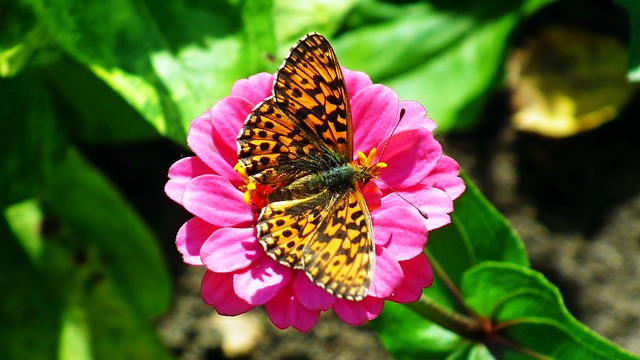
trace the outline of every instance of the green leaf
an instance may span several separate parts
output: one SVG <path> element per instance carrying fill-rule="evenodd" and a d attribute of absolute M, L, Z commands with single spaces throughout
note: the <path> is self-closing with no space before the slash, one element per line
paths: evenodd
<path fill-rule="evenodd" d="M 100 0 L 82 4 L 71 1 L 46 2 L 41 0 L 27 0 L 37 20 L 68 55 L 85 66 L 115 91 L 161 133 L 183 144 L 187 127 L 194 118 L 201 114 L 217 100 L 227 94 L 234 81 L 249 74 L 241 61 L 244 45 L 240 32 L 239 10 L 223 1 L 217 1 L 215 7 L 201 4 L 184 4 L 176 0 L 156 3 L 148 8 L 142 3 L 131 0 Z"/>
<path fill-rule="evenodd" d="M 59 51 L 44 27 L 40 26 L 36 21 L 32 13 L 22 4 L 17 1 L 8 0 L 12 4 L 3 4 L 0 25 L 0 77 L 13 77 L 23 72 L 27 69 L 34 67 L 47 65 L 56 61 L 59 56 Z"/>
<path fill-rule="evenodd" d="M 77 153 L 70 151 L 67 159 L 58 166 L 55 171 L 57 176 L 53 179 L 43 199 L 46 208 L 58 217 L 62 223 L 72 228 L 74 241 L 82 241 L 89 247 L 95 247 L 108 263 L 108 271 L 122 292 L 144 317 L 150 318 L 161 314 L 168 308 L 170 296 L 170 283 L 169 276 L 155 238 L 151 232 L 134 211 L 103 176 L 89 165 Z"/>
<path fill-rule="evenodd" d="M 64 159 L 53 167 L 53 174 L 38 198 L 12 205 L 4 211 L 6 241 L 9 252 L 1 263 L 0 287 L 7 296 L 0 309 L 3 320 L 0 324 L 0 352 L 15 358 L 51 358 L 51 354 L 58 353 L 60 358 L 133 359 L 167 359 L 168 355 L 155 333 L 150 321 L 167 310 L 171 293 L 169 276 L 155 239 L 150 231 L 102 175 L 89 165 L 74 151 L 69 151 Z M 29 341 L 39 345 L 28 347 Z"/>
<path fill-rule="evenodd" d="M 485 261 L 503 261 L 527 266 L 528 262 L 525 249 L 518 235 L 508 222 L 489 202 L 480 192 L 476 186 L 463 174 L 467 188 L 464 193 L 454 204 L 454 211 L 451 215 L 453 223 L 429 234 L 429 242 L 426 249 L 431 262 L 456 286 L 460 286 L 465 271 L 475 265 Z M 434 283 L 425 293 L 454 310 L 457 302 L 444 282 L 436 276 Z"/>
<path fill-rule="evenodd" d="M 448 331 L 433 323 L 429 322 L 405 306 L 388 302 L 377 320 L 372 322 L 373 327 L 375 328 L 382 343 L 396 360 L 425 358 L 426 359 L 445 359 L 453 352 L 457 351 L 462 347 L 468 346 L 471 342 L 452 332 Z"/>
<path fill-rule="evenodd" d="M 58 102 L 58 107 L 65 110 L 57 116 L 59 121 L 64 123 L 63 128 L 68 130 L 72 137 L 87 143 L 101 144 L 108 143 L 117 143 L 148 140 L 159 137 L 158 133 L 145 119 L 103 82 L 87 69 L 74 62 L 67 61 L 48 67 L 45 74 L 55 90 Z"/>
<path fill-rule="evenodd" d="M 23 76 L 18 78 L 8 79 L 0 79 L 0 97 L 3 103 L 0 107 L 0 132 L 3 136 L 3 143 L 0 149 L 0 187 L 4 190 L 0 191 L 0 208 L 33 196 L 39 191 L 53 172 L 52 165 L 56 159 L 60 157 L 66 145 L 66 136 L 55 116 L 52 109 L 52 101 L 43 84 L 34 76 Z"/>
<path fill-rule="evenodd" d="M 276 49 L 276 44 L 273 14 L 273 2 L 265 0 L 250 0 L 244 2 L 242 9 L 242 14 L 244 25 L 244 35 L 245 51 L 243 56 L 245 60 L 245 65 L 250 73 L 256 73 L 262 71 L 267 71 L 272 72 L 275 65 L 273 56 Z"/>
<path fill-rule="evenodd" d="M 498 336 L 505 338 L 507 342 L 493 341 L 490 349 L 493 354 L 503 359 L 519 359 L 528 354 L 538 354 L 557 359 L 638 359 L 578 322 L 568 311 L 564 305 L 559 291 L 539 273 L 525 267 L 514 264 L 491 262 L 485 262 L 469 270 L 464 277 L 462 291 L 466 304 L 480 315 L 491 320 Z"/>
<path fill-rule="evenodd" d="M 347 67 L 367 72 L 375 82 L 381 82 L 393 88 L 402 98 L 415 100 L 423 104 L 439 125 L 439 131 L 447 131 L 465 129 L 474 125 L 479 111 L 487 95 L 499 82 L 509 35 L 521 19 L 549 1 L 507 2 L 503 1 L 490 7 L 471 2 L 442 3 L 435 5 L 427 3 L 403 5 L 405 10 L 401 14 L 386 21 L 360 27 L 346 33 L 334 42 L 341 63 Z"/>
<path fill-rule="evenodd" d="M 640 2 L 633 0 L 616 0 L 620 5 L 626 8 L 630 15 L 631 31 L 631 42 L 629 56 L 628 74 L 627 75 L 630 81 L 636 82 L 640 81 Z"/>
<path fill-rule="evenodd" d="M 46 280 L 48 272 L 37 268 L 33 266 L 30 258 L 12 233 L 4 217 L 0 217 L 0 236 L 2 243 L 0 254 L 0 291 L 3 295 L 0 304 L 0 352 L 6 359 L 51 359 L 53 354 L 57 352 L 57 340 L 60 335 L 59 319 L 62 309 L 62 298 L 56 290 L 56 283 Z"/>
<path fill-rule="evenodd" d="M 452 311 L 461 311 L 461 305 L 452 291 L 460 288 L 466 271 L 476 265 L 488 260 L 501 261 L 526 266 L 528 262 L 523 244 L 514 230 L 503 216 L 494 208 L 469 179 L 463 176 L 468 189 L 455 201 L 451 224 L 429 233 L 429 242 L 426 248 L 429 259 L 435 270 L 434 284 L 423 292 L 427 297 L 441 306 Z M 374 323 L 383 342 L 394 356 L 402 358 L 414 358 L 420 356 L 434 356 L 439 353 L 444 358 L 452 351 L 459 349 L 459 345 L 469 341 L 426 320 L 422 317 L 407 310 L 403 304 L 386 303 L 385 309 Z M 406 337 L 397 335 L 406 332 Z"/>
<path fill-rule="evenodd" d="M 308 32 L 317 32 L 322 34 L 329 38 L 336 32 L 342 22 L 358 2 L 358 0 L 318 0 L 302 1 L 274 0 L 274 23 L 277 25 L 275 29 L 278 46 L 278 54 L 282 54 L 283 57 L 298 39 Z"/>

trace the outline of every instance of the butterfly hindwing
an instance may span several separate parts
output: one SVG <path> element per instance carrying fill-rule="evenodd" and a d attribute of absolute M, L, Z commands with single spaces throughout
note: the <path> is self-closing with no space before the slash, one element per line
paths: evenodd
<path fill-rule="evenodd" d="M 373 275 L 375 256 L 371 219 L 363 196 L 359 189 L 355 188 L 339 198 L 318 227 L 317 231 L 313 234 L 305 251 L 302 260 L 305 272 L 315 283 L 334 295 L 352 300 L 361 300 L 367 294 Z"/>
<path fill-rule="evenodd" d="M 328 194 L 316 194 L 309 197 L 275 202 L 268 205 L 263 209 L 257 223 L 258 238 L 268 255 L 280 263 L 298 269 L 303 269 L 302 255 L 311 237 L 317 230 L 319 224 L 326 215 L 327 200 L 323 197 Z"/>
<path fill-rule="evenodd" d="M 258 222 L 258 237 L 267 254 L 279 262 L 290 267 L 302 269 L 313 282 L 336 296 L 359 301 L 365 296 L 370 284 L 375 261 L 371 220 L 364 199 L 359 189 L 354 189 L 342 194 L 332 193 L 328 190 L 307 198 L 274 202 L 264 208 Z"/>

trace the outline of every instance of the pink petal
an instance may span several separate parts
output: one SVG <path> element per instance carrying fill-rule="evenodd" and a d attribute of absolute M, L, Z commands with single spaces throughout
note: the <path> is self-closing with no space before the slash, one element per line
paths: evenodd
<path fill-rule="evenodd" d="M 217 148 L 213 140 L 214 135 L 213 130 L 213 125 L 208 112 L 193 121 L 190 127 L 187 142 L 192 150 L 204 163 L 218 174 L 228 179 L 234 183 L 238 184 L 242 184 L 242 178 L 233 168 L 237 161 L 237 157 L 231 162 L 228 147 Z"/>
<path fill-rule="evenodd" d="M 401 109 L 405 109 L 405 114 L 397 130 L 399 132 L 419 127 L 423 127 L 433 133 L 437 127 L 437 125 L 431 118 L 426 118 L 427 112 L 425 108 L 418 102 L 405 100 L 400 102 L 399 107 Z"/>
<path fill-rule="evenodd" d="M 366 298 L 360 301 L 352 301 L 341 299 L 337 299 L 333 307 L 335 313 L 345 322 L 352 325 L 360 325 L 369 320 L 376 318 L 382 310 L 384 303 L 384 299 L 368 296 Z"/>
<path fill-rule="evenodd" d="M 229 96 L 220 100 L 211 108 L 209 113 L 212 120 L 214 133 L 214 143 L 228 163 L 235 164 L 238 158 L 236 141 L 244 122 L 250 113 L 254 105 L 242 97 Z"/>
<path fill-rule="evenodd" d="M 400 198 L 397 193 L 390 193 L 382 198 L 382 206 L 378 211 L 395 207 L 403 207 L 411 211 L 420 216 L 413 206 L 416 206 L 428 215 L 428 218 L 423 220 L 429 231 L 443 226 L 451 222 L 448 214 L 453 211 L 453 202 L 445 192 L 439 189 L 427 186 L 422 184 L 419 184 L 405 189 L 400 193 L 404 199 Z"/>
<path fill-rule="evenodd" d="M 265 309 L 273 324 L 280 329 L 285 329 L 291 325 L 300 332 L 307 332 L 314 326 L 318 319 L 321 311 L 309 309 L 299 302 L 295 295 L 293 290 L 288 286 L 283 289 L 272 299 L 265 304 Z"/>
<path fill-rule="evenodd" d="M 409 210 L 404 207 L 393 207 L 381 211 L 377 211 L 372 214 L 376 246 L 384 246 L 394 258 L 399 261 L 411 259 L 421 253 L 424 249 L 427 239 L 427 230 L 422 217 Z"/>
<path fill-rule="evenodd" d="M 264 251 L 256 239 L 255 228 L 222 228 L 213 233 L 204 244 L 200 253 L 203 262 L 209 270 L 216 272 L 223 273 L 232 272 L 246 268 L 261 257 L 265 255 Z"/>
<path fill-rule="evenodd" d="M 336 298 L 323 289 L 313 283 L 303 271 L 295 271 L 294 278 L 292 285 L 293 290 L 300 303 L 312 310 L 317 310 L 326 311 L 332 306 L 336 299 Z"/>
<path fill-rule="evenodd" d="M 398 190 L 404 187 L 415 185 L 426 176 L 436 165 L 438 161 L 442 156 L 442 149 L 440 145 L 433 137 L 432 133 L 423 128 L 419 128 L 411 130 L 396 133 L 389 142 L 386 151 L 382 156 L 382 161 L 388 164 L 388 167 L 382 170 L 381 177 L 386 182 L 393 188 Z"/>
<path fill-rule="evenodd" d="M 201 291 L 201 295 L 204 302 L 214 307 L 220 315 L 233 316 L 244 313 L 256 307 L 249 304 L 237 296 L 233 290 L 233 276 L 226 274 L 218 274 L 207 270 L 202 281 Z"/>
<path fill-rule="evenodd" d="M 381 201 L 383 194 L 377 185 L 376 181 L 371 181 L 365 185 L 361 190 L 366 202 L 367 206 L 370 211 L 373 211 L 381 206 Z"/>
<path fill-rule="evenodd" d="M 429 185 L 441 189 L 447 193 L 452 200 L 456 199 L 465 191 L 466 187 L 465 183 L 459 176 L 459 167 L 456 161 L 447 156 L 443 156 L 435 167 L 426 178 L 421 181 L 422 184 Z"/>
<path fill-rule="evenodd" d="M 185 186 L 193 178 L 205 174 L 216 173 L 197 157 L 188 157 L 177 161 L 171 167 L 168 174 L 169 180 L 165 186 L 165 192 L 169 198 L 170 198 L 181 205 Z"/>
<path fill-rule="evenodd" d="M 249 303 L 255 305 L 260 305 L 264 304 L 270 300 L 290 282 L 292 275 L 292 270 L 276 262 L 267 256 L 263 256 L 249 268 L 234 274 L 234 289 L 237 295 Z"/>
<path fill-rule="evenodd" d="M 389 300 L 400 303 L 408 303 L 417 301 L 423 293 L 423 289 L 431 286 L 433 279 L 433 274 L 431 266 L 425 254 L 421 254 L 410 260 L 400 262 L 400 265 L 406 275 L 402 282 L 396 289 L 391 297 L 387 298 Z"/>
<path fill-rule="evenodd" d="M 202 259 L 200 257 L 200 251 L 202 246 L 212 233 L 219 229 L 217 226 L 212 225 L 197 217 L 194 217 L 188 221 L 180 228 L 176 237 L 176 246 L 179 252 L 182 254 L 184 262 L 191 265 L 203 265 Z"/>
<path fill-rule="evenodd" d="M 376 253 L 374 277 L 369 289 L 368 294 L 370 297 L 385 298 L 391 295 L 396 287 L 400 284 L 404 276 L 401 268 L 396 259 L 382 246 L 376 246 Z"/>
<path fill-rule="evenodd" d="M 186 210 L 210 223 L 221 227 L 234 226 L 242 224 L 250 224 L 253 220 L 252 207 L 245 204 L 243 198 L 243 193 L 235 188 L 227 179 L 217 175 L 202 175 L 191 180 L 186 186 L 183 198 L 183 205 Z"/>
<path fill-rule="evenodd" d="M 264 72 L 253 75 L 246 79 L 242 79 L 235 82 L 231 90 L 230 95 L 245 98 L 250 103 L 254 105 L 254 106 L 268 97 L 272 95 L 272 89 L 275 75 Z"/>
<path fill-rule="evenodd" d="M 372 82 L 370 78 L 367 74 L 363 72 L 350 70 L 342 67 L 343 75 L 345 80 L 345 84 L 347 88 L 349 99 L 353 98 L 357 93 L 368 86 L 372 85 Z"/>
<path fill-rule="evenodd" d="M 397 94 L 389 88 L 383 85 L 375 84 L 363 89 L 354 96 L 351 101 L 351 107 L 353 120 L 354 150 L 359 150 L 367 154 L 373 148 L 384 142 L 390 136 L 390 132 L 397 122 L 399 117 L 398 102 L 399 102 Z"/>

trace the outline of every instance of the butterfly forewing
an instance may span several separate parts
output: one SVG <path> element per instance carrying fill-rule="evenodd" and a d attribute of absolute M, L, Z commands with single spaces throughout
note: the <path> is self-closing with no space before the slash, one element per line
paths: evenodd
<path fill-rule="evenodd" d="M 319 136 L 322 143 L 330 151 L 336 151 L 345 157 L 345 161 L 351 161 L 353 154 L 352 125 L 350 108 L 344 78 L 336 56 L 330 44 L 322 35 L 313 33 L 303 37 L 292 50 L 278 72 L 274 86 L 274 93 L 277 103 L 287 112 L 293 115 L 296 120 L 301 122 L 300 126 L 304 127 L 310 132 Z"/>
<path fill-rule="evenodd" d="M 245 169 L 248 175 L 260 183 L 271 184 L 286 182 L 307 174 L 311 171 L 314 159 L 323 159 L 320 149 L 309 140 L 305 133 L 291 121 L 290 117 L 286 115 L 277 107 L 273 98 L 269 98 L 257 106 L 247 118 L 238 138 L 238 146 L 239 160 Z"/>

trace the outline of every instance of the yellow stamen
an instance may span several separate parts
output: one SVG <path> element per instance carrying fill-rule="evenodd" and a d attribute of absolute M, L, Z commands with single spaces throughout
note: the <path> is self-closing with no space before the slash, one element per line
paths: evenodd
<path fill-rule="evenodd" d="M 240 162 L 237 162 L 234 166 L 234 170 L 240 174 L 244 179 L 247 179 L 248 177 L 246 171 Z"/>
<path fill-rule="evenodd" d="M 249 205 L 251 200 L 251 193 L 249 191 L 245 191 L 243 194 L 243 200 L 246 205 Z"/>
<path fill-rule="evenodd" d="M 363 152 L 358 150 L 357 153 L 358 159 L 360 163 L 360 165 L 365 166 L 369 165 L 368 164 L 368 158 Z"/>
<path fill-rule="evenodd" d="M 239 189 L 244 191 L 243 195 L 243 199 L 246 205 L 249 205 L 251 202 L 251 193 L 257 188 L 256 184 L 253 179 L 249 178 L 249 177 L 245 169 L 240 162 L 239 162 L 234 165 L 234 170 L 240 174 L 246 184 Z"/>
<path fill-rule="evenodd" d="M 367 157 L 367 164 L 372 164 L 376 154 L 377 154 L 377 150 L 376 148 L 372 148 Z"/>
<path fill-rule="evenodd" d="M 357 151 L 357 155 L 359 162 L 360 166 L 367 168 L 376 178 L 379 174 L 381 169 L 388 167 L 388 164 L 380 161 L 376 163 L 374 163 L 377 152 L 377 148 L 372 148 L 367 156 L 361 151 Z"/>

